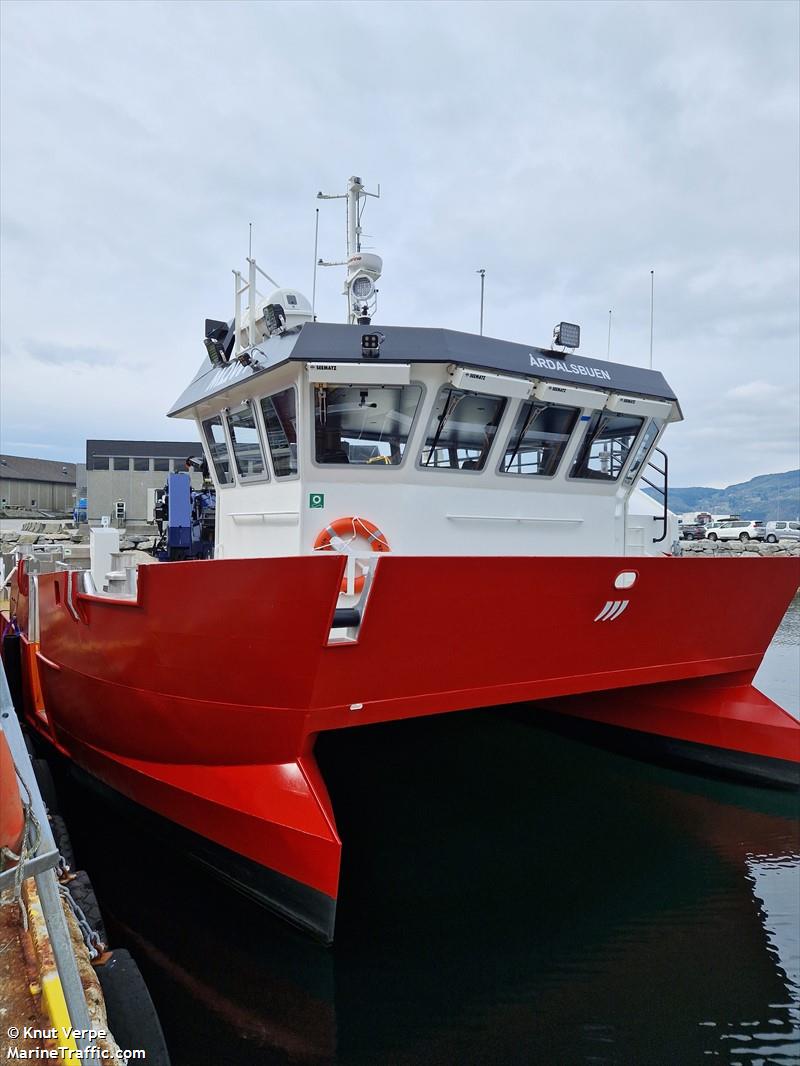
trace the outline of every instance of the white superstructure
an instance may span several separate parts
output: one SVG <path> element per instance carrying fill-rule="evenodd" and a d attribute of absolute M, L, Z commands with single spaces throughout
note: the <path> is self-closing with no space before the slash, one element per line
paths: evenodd
<path fill-rule="evenodd" d="M 348 326 L 312 322 L 311 307 L 300 293 L 279 286 L 266 298 L 256 289 L 259 276 L 273 282 L 250 258 L 247 283 L 237 272 L 233 343 L 217 322 L 210 357 L 170 414 L 195 419 L 217 489 L 216 556 L 227 558 L 307 554 L 319 548 L 321 535 L 335 520 L 360 516 L 377 527 L 392 552 L 417 555 L 635 555 L 668 553 L 678 534 L 677 518 L 639 488 L 642 478 L 658 489 L 665 471 L 645 473 L 667 423 L 682 418 L 674 395 L 658 372 L 580 358 L 572 352 L 535 348 L 449 331 L 374 325 L 375 285 L 383 265 L 379 257 L 361 250 L 361 214 L 366 193 L 360 178 L 350 178 L 347 199 L 347 267 Z M 351 541 L 368 554 L 368 540 L 355 529 Z"/>

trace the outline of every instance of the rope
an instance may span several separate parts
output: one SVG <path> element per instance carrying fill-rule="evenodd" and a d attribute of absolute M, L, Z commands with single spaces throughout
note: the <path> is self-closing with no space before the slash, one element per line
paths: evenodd
<path fill-rule="evenodd" d="M 382 545 L 387 551 L 391 551 L 390 547 L 382 531 L 378 530 L 378 533 L 371 533 L 360 517 L 355 516 L 351 518 L 352 537 L 348 540 L 343 539 L 345 544 L 352 544 L 356 538 L 361 537 L 367 540 L 371 543 L 376 542 Z M 329 551 L 334 550 L 330 543 L 313 547 L 313 551 Z M 361 529 L 356 529 L 356 523 L 359 523 Z"/>
<path fill-rule="evenodd" d="M 31 792 L 17 770 L 17 776 L 27 798 L 23 803 L 24 817 L 24 826 L 23 837 L 19 855 L 15 854 L 10 848 L 3 847 L 0 852 L 4 859 L 9 858 L 17 862 L 15 872 L 13 892 L 10 899 L 0 901 L 0 905 L 8 905 L 20 903 L 25 863 L 35 856 L 41 841 L 41 827 L 33 811 Z"/>

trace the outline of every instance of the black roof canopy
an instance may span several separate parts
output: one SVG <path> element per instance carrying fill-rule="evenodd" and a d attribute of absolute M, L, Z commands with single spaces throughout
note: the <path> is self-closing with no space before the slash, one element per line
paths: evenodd
<path fill-rule="evenodd" d="M 200 455 L 202 451 L 201 445 L 197 442 L 115 440 L 86 439 L 86 466 L 91 467 L 95 457 L 184 458 L 190 455 Z"/>
<path fill-rule="evenodd" d="M 257 370 L 234 363 L 222 368 L 212 367 L 206 359 L 192 382 L 168 412 L 174 416 L 217 393 L 244 382 L 250 377 L 265 374 L 290 361 L 317 362 L 363 362 L 362 343 L 363 334 L 380 333 L 381 339 L 379 360 L 384 362 L 453 363 L 472 368 L 610 390 L 669 401 L 678 400 L 660 372 L 496 339 L 447 329 L 372 325 L 366 326 L 324 323 L 306 323 L 296 332 L 270 338 L 254 347 L 261 368 Z"/>

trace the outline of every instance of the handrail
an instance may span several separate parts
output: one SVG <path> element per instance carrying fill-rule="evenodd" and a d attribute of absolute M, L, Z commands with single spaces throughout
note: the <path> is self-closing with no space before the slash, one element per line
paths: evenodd
<path fill-rule="evenodd" d="M 655 517 L 654 521 L 664 523 L 661 536 L 654 538 L 652 543 L 660 543 L 666 539 L 668 530 L 668 517 L 669 513 L 668 502 L 668 456 L 666 452 L 657 447 L 653 450 L 663 457 L 664 464 L 663 469 L 655 464 L 652 460 L 648 461 L 646 469 L 654 471 L 662 477 L 662 484 L 658 485 L 643 475 L 641 479 L 657 493 L 661 496 L 663 509 L 661 516 Z"/>
<path fill-rule="evenodd" d="M 567 524 L 574 525 L 583 524 L 584 519 L 539 517 L 514 515 L 462 514 L 452 514 L 448 513 L 445 517 L 449 520 L 478 521 L 521 522 L 526 522 L 556 524 Z"/>
<path fill-rule="evenodd" d="M 285 511 L 263 511 L 241 512 L 230 512 L 228 517 L 232 518 L 235 524 L 266 524 L 270 523 L 279 524 L 299 524 L 300 512 L 295 510 L 287 510 Z"/>

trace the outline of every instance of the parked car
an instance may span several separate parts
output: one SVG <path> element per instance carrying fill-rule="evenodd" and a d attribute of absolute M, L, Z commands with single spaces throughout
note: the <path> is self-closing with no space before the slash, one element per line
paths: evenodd
<path fill-rule="evenodd" d="M 742 519 L 716 522 L 707 528 L 705 536 L 712 541 L 739 540 L 743 542 L 751 540 L 765 540 L 765 526 L 764 521 L 748 521 Z"/>
<path fill-rule="evenodd" d="M 685 540 L 699 540 L 704 538 L 705 534 L 705 526 L 700 523 L 685 523 L 680 526 L 679 538 Z"/>
<path fill-rule="evenodd" d="M 780 540 L 800 540 L 800 521 L 771 521 L 766 523 L 766 541 L 770 543 L 776 543 Z"/>

